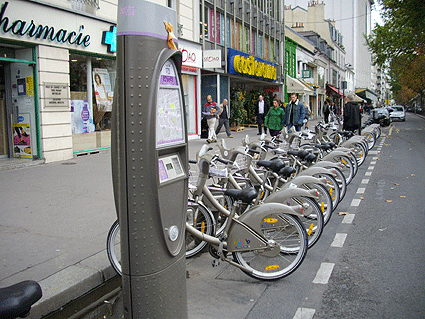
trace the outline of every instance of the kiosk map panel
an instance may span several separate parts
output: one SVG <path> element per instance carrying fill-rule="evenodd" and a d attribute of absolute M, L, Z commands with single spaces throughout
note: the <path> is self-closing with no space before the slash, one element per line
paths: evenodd
<path fill-rule="evenodd" d="M 173 61 L 168 60 L 163 66 L 160 73 L 158 95 L 156 133 L 157 143 L 157 147 L 163 147 L 184 142 L 184 126 L 179 80 L 175 66 Z"/>

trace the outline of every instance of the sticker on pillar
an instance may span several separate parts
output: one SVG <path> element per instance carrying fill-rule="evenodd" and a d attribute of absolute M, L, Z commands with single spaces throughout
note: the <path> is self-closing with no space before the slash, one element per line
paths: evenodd
<path fill-rule="evenodd" d="M 172 24 L 165 22 L 164 21 L 165 28 L 168 34 L 167 40 L 169 49 L 172 49 L 177 50 L 177 48 L 174 42 L 174 39 L 177 39 L 173 32 L 173 28 Z"/>

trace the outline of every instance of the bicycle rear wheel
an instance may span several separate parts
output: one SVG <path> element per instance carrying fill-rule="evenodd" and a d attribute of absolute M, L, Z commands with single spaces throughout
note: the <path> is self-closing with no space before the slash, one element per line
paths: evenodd
<path fill-rule="evenodd" d="M 241 265 L 248 270 L 242 270 L 248 275 L 255 278 L 268 281 L 280 279 L 294 272 L 300 265 L 306 256 L 307 248 L 307 235 L 303 225 L 296 216 L 282 214 L 269 215 L 273 218 L 279 220 L 277 227 L 264 230 L 264 236 L 269 239 L 273 239 L 280 247 L 280 253 L 273 257 L 268 256 L 267 252 L 255 251 L 249 251 L 233 252 L 233 258 Z"/>
<path fill-rule="evenodd" d="M 108 258 L 112 266 L 116 272 L 120 275 L 122 275 L 121 259 L 120 242 L 120 229 L 118 219 L 112 225 L 109 231 L 107 236 L 107 240 L 106 249 Z"/>
<path fill-rule="evenodd" d="M 326 187 L 320 184 L 312 183 L 308 183 L 310 184 L 304 184 L 300 186 L 306 189 L 316 189 L 320 198 L 317 201 L 318 204 L 322 212 L 324 219 L 324 224 L 326 225 L 329 221 L 330 220 L 333 209 L 332 199 L 330 194 L 326 188 Z"/>
<path fill-rule="evenodd" d="M 315 200 L 307 197 L 294 197 L 284 202 L 287 206 L 303 205 L 303 208 L 303 212 L 304 216 L 297 216 L 303 225 L 305 229 L 308 236 L 308 248 L 310 249 L 318 240 L 323 232 L 324 226 L 325 226 L 323 213 Z M 308 204 L 304 206 L 303 204 Z"/>

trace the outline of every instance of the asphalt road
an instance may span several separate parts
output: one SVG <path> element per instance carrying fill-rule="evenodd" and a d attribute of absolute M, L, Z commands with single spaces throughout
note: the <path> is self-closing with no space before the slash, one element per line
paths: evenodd
<path fill-rule="evenodd" d="M 279 281 L 268 284 L 264 292 L 245 318 L 303 318 L 425 318 L 425 233 L 423 229 L 425 213 L 425 120 L 408 113 L 406 122 L 397 122 L 384 129 L 384 133 L 350 185 L 346 196 L 337 208 L 318 243 L 309 252 L 301 267 L 293 274 Z"/>

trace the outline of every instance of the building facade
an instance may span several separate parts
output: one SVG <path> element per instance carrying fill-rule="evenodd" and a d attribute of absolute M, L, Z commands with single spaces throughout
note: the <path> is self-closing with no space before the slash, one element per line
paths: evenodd
<path fill-rule="evenodd" d="M 0 127 L 1 139 L 0 158 L 21 157 L 31 159 L 43 159 L 48 162 L 70 159 L 75 155 L 110 147 L 110 124 L 116 72 L 116 24 L 118 9 L 118 0 L 57 0 L 35 1 L 16 0 L 12 1 L 1 1 L 0 36 Z M 283 97 L 284 79 L 284 43 L 283 0 L 266 1 L 224 0 L 159 0 L 154 2 L 176 9 L 178 25 L 174 29 L 183 58 L 182 75 L 186 106 L 189 138 L 198 138 L 201 134 L 201 110 L 207 94 L 211 94 L 216 101 L 220 102 L 225 98 L 229 100 L 232 109 L 232 92 L 239 90 L 246 92 L 254 91 L 267 95 L 270 99 L 274 96 Z"/>
<path fill-rule="evenodd" d="M 112 49 L 114 43 L 108 41 L 108 36 L 114 32 L 113 28 L 117 12 L 117 7 L 109 2 L 99 1 L 88 4 L 80 1 L 60 0 L 40 3 L 32 1 L 0 1 L 1 14 L 0 21 L 0 49 L 2 53 L 0 59 L 1 132 L 2 145 L 0 157 L 44 158 L 46 162 L 50 162 L 72 158 L 75 149 L 87 147 L 93 148 L 103 146 L 101 137 L 86 135 L 85 142 L 78 140 L 76 132 L 94 132 L 96 125 L 108 129 L 113 91 L 113 82 L 115 78 L 115 56 Z M 101 111 L 105 118 L 96 124 L 96 117 Z M 102 91 L 94 85 L 98 81 Z"/>

